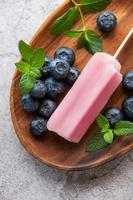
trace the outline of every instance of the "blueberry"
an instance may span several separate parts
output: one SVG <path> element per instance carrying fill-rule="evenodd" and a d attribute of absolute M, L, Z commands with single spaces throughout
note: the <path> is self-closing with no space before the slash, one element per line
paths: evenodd
<path fill-rule="evenodd" d="M 31 92 L 31 96 L 34 98 L 41 98 L 45 97 L 47 90 L 46 86 L 43 81 L 39 80 L 36 80 L 36 82 Z"/>
<path fill-rule="evenodd" d="M 70 48 L 66 47 L 60 47 L 62 48 L 58 48 L 55 53 L 54 56 L 54 58 L 62 59 L 67 61 L 70 65 L 73 65 L 75 61 L 75 55 L 74 51 Z"/>
<path fill-rule="evenodd" d="M 71 67 L 66 79 L 69 84 L 73 84 L 77 79 L 79 77 L 80 73 L 79 69 L 75 67 Z"/>
<path fill-rule="evenodd" d="M 51 58 L 50 60 L 50 58 L 46 56 L 45 59 L 45 63 L 41 69 L 40 68 L 42 76 L 45 78 L 49 77 L 50 75 L 50 70 L 49 65 L 52 60 Z"/>
<path fill-rule="evenodd" d="M 125 118 L 123 113 L 120 109 L 116 108 L 109 108 L 105 110 L 104 115 L 109 121 L 111 127 L 114 128 L 117 123 L 121 120 L 124 120 Z"/>
<path fill-rule="evenodd" d="M 133 120 L 133 96 L 131 97 L 130 97 L 125 100 L 124 99 L 123 106 L 123 111 L 128 119 L 129 119 Z"/>
<path fill-rule="evenodd" d="M 47 96 L 53 99 L 54 99 L 58 97 L 62 94 L 63 94 L 65 89 L 64 84 L 63 82 L 59 82 L 59 81 L 53 79 L 55 78 L 51 77 L 45 80 L 45 84 L 47 88 Z"/>
<path fill-rule="evenodd" d="M 65 79 L 68 74 L 69 70 L 70 70 L 70 66 L 69 63 L 64 60 L 59 59 L 55 59 L 51 61 L 50 64 L 50 69 L 51 77 L 52 75 L 55 79 L 60 80 L 61 80 Z"/>
<path fill-rule="evenodd" d="M 31 135 L 38 136 L 42 136 L 46 134 L 47 132 L 47 120 L 42 117 L 38 117 L 34 118 L 31 122 L 30 127 L 30 132 L 33 134 Z"/>
<path fill-rule="evenodd" d="M 123 85 L 126 89 L 131 90 L 133 90 L 133 72 L 129 72 L 123 76 Z"/>
<path fill-rule="evenodd" d="M 49 66 L 45 66 L 40 69 L 41 71 L 42 77 L 46 78 L 50 76 L 50 70 Z"/>
<path fill-rule="evenodd" d="M 26 112 L 36 112 L 38 110 L 39 106 L 39 101 L 32 98 L 30 94 L 27 94 L 22 97 L 22 101 L 23 107 Z"/>
<path fill-rule="evenodd" d="M 99 30 L 103 32 L 108 32 L 112 31 L 115 27 L 117 23 L 117 19 L 114 14 L 113 14 L 110 12 L 106 11 L 102 13 L 98 16 L 97 21 L 97 25 Z"/>
<path fill-rule="evenodd" d="M 51 100 L 47 99 L 48 100 L 43 100 L 39 110 L 39 114 L 47 118 L 49 118 L 55 110 L 56 108 L 57 107 L 55 102 Z"/>

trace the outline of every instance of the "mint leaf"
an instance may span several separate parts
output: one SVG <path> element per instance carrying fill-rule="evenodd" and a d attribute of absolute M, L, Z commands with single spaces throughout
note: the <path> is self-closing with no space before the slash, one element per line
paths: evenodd
<path fill-rule="evenodd" d="M 31 56 L 32 56 L 33 52 L 32 48 L 22 40 L 20 40 L 19 43 L 18 47 L 19 45 L 19 50 L 24 60 L 28 62 L 29 64 L 30 60 Z"/>
<path fill-rule="evenodd" d="M 94 152 L 104 148 L 109 144 L 106 142 L 105 141 L 103 138 L 102 134 L 99 132 L 97 133 L 93 136 L 93 137 L 88 143 L 86 151 L 90 152 Z"/>
<path fill-rule="evenodd" d="M 86 49 L 87 50 L 91 53 L 94 54 L 94 53 L 102 51 L 102 41 L 99 35 L 95 32 L 91 30 L 87 30 L 89 31 L 86 31 L 84 38 L 85 36 L 85 44 L 84 46 Z"/>
<path fill-rule="evenodd" d="M 116 136 L 125 136 L 132 135 L 133 133 L 133 122 L 125 121 L 121 121 L 116 124 L 118 125 L 116 125 L 114 130 L 113 131 Z"/>
<path fill-rule="evenodd" d="M 41 68 L 43 66 L 45 58 L 44 55 L 44 50 L 41 48 L 37 49 L 35 49 L 30 60 L 30 63 L 33 68 Z"/>
<path fill-rule="evenodd" d="M 18 71 L 22 73 L 28 73 L 30 69 L 30 65 L 27 63 L 23 61 L 22 61 L 15 63 L 16 66 Z"/>
<path fill-rule="evenodd" d="M 36 78 L 36 79 L 41 77 L 41 73 L 39 69 L 35 68 L 31 68 L 30 73 L 29 71 L 29 75 L 35 78 Z"/>
<path fill-rule="evenodd" d="M 85 11 L 94 13 L 100 11 L 104 10 L 111 2 L 113 0 L 81 0 L 80 3 L 81 9 L 82 7 L 84 11 L 85 9 Z"/>
<path fill-rule="evenodd" d="M 77 47 L 79 48 L 79 49 L 84 47 L 86 42 L 84 34 L 82 34 L 79 39 Z"/>
<path fill-rule="evenodd" d="M 20 91 L 22 95 L 29 93 L 32 89 L 34 85 L 36 80 L 34 80 L 36 79 L 28 74 L 23 74 L 20 80 L 19 87 Z"/>
<path fill-rule="evenodd" d="M 72 8 L 71 8 L 61 16 L 55 21 L 51 28 L 51 33 L 55 35 L 60 35 L 71 28 L 74 23 L 75 25 L 76 20 L 77 22 L 78 13 L 77 9 L 74 7 Z"/>
<path fill-rule="evenodd" d="M 109 129 L 104 135 L 104 138 L 105 142 L 109 143 L 110 145 L 113 141 L 114 135 L 112 130 Z"/>
<path fill-rule="evenodd" d="M 36 79 L 41 77 L 41 74 L 40 69 L 45 62 L 44 50 L 42 48 L 36 49 L 33 51 L 30 47 L 30 46 L 25 43 L 25 42 L 21 40 L 19 43 L 19 49 L 22 56 L 25 61 L 21 61 L 15 64 L 17 68 L 22 74 L 19 85 L 20 91 L 22 95 L 29 93 L 32 89 L 35 83 Z"/>
<path fill-rule="evenodd" d="M 81 35 L 84 31 L 81 29 L 71 29 L 70 31 L 66 32 L 66 34 L 65 35 L 70 38 L 77 37 Z"/>
<path fill-rule="evenodd" d="M 102 50 L 102 41 L 96 32 L 95 32 L 91 30 L 87 30 L 84 34 L 82 34 L 79 40 L 78 44 L 78 48 L 83 48 L 83 47 L 88 51 L 93 54 L 97 52 L 103 51 Z"/>
<path fill-rule="evenodd" d="M 124 128 L 133 128 L 133 122 L 127 121 L 120 121 L 116 124 L 115 129 Z"/>
<path fill-rule="evenodd" d="M 108 121 L 106 117 L 101 114 L 98 114 L 100 115 L 96 118 L 98 119 L 96 120 L 98 125 L 102 130 L 107 131 L 110 127 L 109 121 Z"/>
<path fill-rule="evenodd" d="M 113 131 L 116 136 L 126 136 L 133 135 L 133 128 L 119 128 L 121 129 L 117 129 Z"/>

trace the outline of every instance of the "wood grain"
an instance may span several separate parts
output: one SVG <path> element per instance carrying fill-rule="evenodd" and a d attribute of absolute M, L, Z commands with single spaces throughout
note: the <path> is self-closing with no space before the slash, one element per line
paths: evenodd
<path fill-rule="evenodd" d="M 85 136 L 79 144 L 73 144 L 64 140 L 56 135 L 57 134 L 50 133 L 45 137 L 41 139 L 37 139 L 31 136 L 29 132 L 29 124 L 33 116 L 30 115 L 24 112 L 21 104 L 19 91 L 18 86 L 20 76 L 18 72 L 15 72 L 12 83 L 11 90 L 10 102 L 11 112 L 13 122 L 16 133 L 20 141 L 29 153 L 46 165 L 60 169 L 67 170 L 81 170 L 90 168 L 98 166 L 106 162 L 124 154 L 133 149 L 133 136 L 120 138 L 115 141 L 114 144 L 105 149 L 95 153 L 89 153 L 85 152 L 86 145 L 90 139 L 97 129 L 96 123 L 93 123 L 87 132 Z M 44 23 L 37 32 L 32 39 L 30 44 L 33 48 L 40 47 L 45 47 L 47 56 L 52 56 L 56 49 L 61 46 L 67 46 L 73 48 L 76 54 L 76 65 L 82 70 L 85 65 L 88 61 L 91 56 L 88 52 L 83 49 L 79 51 L 76 47 L 77 39 L 69 39 L 63 35 L 59 37 L 52 36 L 49 31 L 50 26 L 55 19 L 66 11 L 71 5 L 68 1 L 65 1 Z M 113 55 L 133 25 L 133 0 L 114 0 L 107 9 L 112 12 L 116 15 L 118 20 L 118 24 L 115 30 L 109 34 L 104 34 L 98 33 L 102 36 L 104 43 L 104 51 Z M 123 74 L 128 71 L 133 71 L 133 40 L 132 38 L 128 44 L 118 57 L 122 65 L 122 72 Z M 125 92 L 122 86 L 120 86 L 110 99 L 106 107 L 112 106 L 121 107 L 122 101 L 127 97 L 133 94 Z M 90 14 L 85 17 L 86 24 L 90 27 L 94 29 L 98 32 L 96 25 L 96 18 L 98 14 Z M 74 26 L 79 27 L 80 25 L 80 21 Z"/>

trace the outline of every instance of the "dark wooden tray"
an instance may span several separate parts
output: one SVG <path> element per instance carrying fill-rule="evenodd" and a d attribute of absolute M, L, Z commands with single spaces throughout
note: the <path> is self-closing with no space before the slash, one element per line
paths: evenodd
<path fill-rule="evenodd" d="M 54 134 L 48 134 L 48 136 L 40 140 L 33 138 L 29 132 L 29 124 L 32 117 L 24 112 L 21 104 L 19 91 L 18 86 L 20 76 L 18 72 L 15 72 L 12 83 L 11 90 L 11 96 L 10 100 L 11 112 L 13 122 L 16 133 L 20 141 L 27 151 L 32 155 L 43 163 L 49 166 L 54 167 L 65 170 L 81 170 L 98 166 L 102 164 L 119 156 L 123 155 L 129 151 L 133 149 L 133 136 L 120 138 L 116 140 L 114 144 L 105 149 L 95 153 L 89 153 L 85 152 L 86 145 L 88 141 L 96 131 L 97 127 L 95 123 L 90 127 L 85 136 L 79 144 L 75 144 L 68 142 Z M 55 49 L 61 46 L 67 46 L 71 47 L 75 50 L 76 54 L 76 64 L 81 70 L 85 66 L 91 55 L 87 53 L 84 49 L 80 50 L 76 50 L 76 39 L 69 39 L 64 36 L 57 37 L 50 35 L 49 30 L 50 26 L 54 20 L 71 6 L 69 2 L 65 1 L 44 23 L 37 32 L 32 39 L 31 44 L 32 47 L 45 47 L 47 55 L 52 56 L 55 51 Z M 133 0 L 114 0 L 107 9 L 112 12 L 116 15 L 118 20 L 118 24 L 115 30 L 111 33 L 107 35 L 102 35 L 104 43 L 104 51 L 109 53 L 113 55 L 120 44 L 131 28 L 133 24 Z M 131 39 L 126 46 L 119 56 L 119 59 L 123 67 L 122 69 L 122 73 L 133 70 L 133 39 Z M 123 99 L 133 94 L 125 92 L 121 85 L 110 99 L 107 106 L 112 106 L 121 107 Z M 86 22 L 90 28 L 96 29 L 96 18 L 97 14 L 91 14 L 86 16 Z M 79 22 L 76 25 L 77 28 L 80 24 Z"/>

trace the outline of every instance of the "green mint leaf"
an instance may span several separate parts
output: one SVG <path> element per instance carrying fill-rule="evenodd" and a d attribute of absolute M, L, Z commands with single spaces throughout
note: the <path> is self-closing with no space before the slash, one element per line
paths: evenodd
<path fill-rule="evenodd" d="M 124 128 L 133 128 L 133 122 L 127 121 L 120 121 L 116 124 L 115 129 Z"/>
<path fill-rule="evenodd" d="M 76 22 L 77 21 L 78 13 L 77 9 L 74 7 L 72 8 L 71 8 L 61 16 L 55 21 L 51 28 L 51 33 L 55 35 L 60 35 L 71 28 Z"/>
<path fill-rule="evenodd" d="M 133 128 L 119 128 L 121 129 L 117 129 L 113 131 L 116 136 L 126 136 L 133 135 Z"/>
<path fill-rule="evenodd" d="M 91 30 L 87 30 L 89 31 L 86 31 L 85 36 L 85 45 L 86 51 L 87 49 L 90 53 L 94 54 L 94 53 L 102 51 L 102 41 L 99 35 L 95 32 Z"/>
<path fill-rule="evenodd" d="M 40 48 L 39 49 L 35 49 L 32 56 L 30 60 L 30 65 L 35 68 L 41 68 L 43 66 L 45 59 L 44 53 L 44 49 Z"/>
<path fill-rule="evenodd" d="M 114 134 L 117 136 L 126 136 L 133 135 L 133 128 L 121 128 L 119 129 L 113 130 Z"/>
<path fill-rule="evenodd" d="M 85 11 L 94 13 L 100 11 L 104 10 L 111 2 L 113 0 L 81 0 L 80 3 L 81 8 Z"/>
<path fill-rule="evenodd" d="M 18 71 L 22 73 L 28 73 L 30 70 L 30 65 L 27 63 L 23 61 L 22 61 L 15 63 L 16 66 Z"/>
<path fill-rule="evenodd" d="M 90 152 L 94 152 L 104 148 L 108 145 L 107 141 L 106 143 L 101 133 L 99 131 L 98 134 L 97 132 L 89 142 L 87 146 L 86 151 Z"/>
<path fill-rule="evenodd" d="M 97 123 L 101 130 L 102 129 L 105 133 L 110 127 L 110 126 L 109 122 L 106 117 L 101 114 L 99 114 L 99 117 L 98 115 L 96 122 L 97 120 Z"/>
<path fill-rule="evenodd" d="M 78 48 L 83 48 L 83 47 L 88 51 L 93 54 L 97 52 L 103 51 L 102 50 L 102 42 L 101 38 L 97 35 L 97 33 L 91 30 L 87 30 L 84 34 L 82 34 L 79 40 L 78 44 Z"/>
<path fill-rule="evenodd" d="M 109 143 L 110 145 L 113 141 L 114 135 L 112 130 L 109 129 L 104 135 L 104 138 L 105 142 Z"/>
<path fill-rule="evenodd" d="M 77 47 L 79 48 L 79 49 L 84 47 L 86 42 L 84 34 L 82 34 L 79 39 Z"/>
<path fill-rule="evenodd" d="M 36 79 L 28 74 L 23 74 L 20 80 L 19 86 L 20 92 L 22 95 L 29 93 L 32 89 L 34 85 L 36 80 L 34 80 Z"/>
<path fill-rule="evenodd" d="M 84 31 L 81 29 L 72 29 L 69 31 L 65 33 L 67 34 L 65 34 L 67 37 L 72 38 L 80 36 Z"/>
<path fill-rule="evenodd" d="M 41 77 L 41 73 L 39 69 L 35 68 L 31 68 L 30 73 L 29 71 L 29 75 L 35 78 L 36 78 L 36 79 Z"/>
<path fill-rule="evenodd" d="M 30 60 L 30 59 L 33 53 L 33 51 L 31 47 L 23 41 L 21 40 L 20 39 L 19 43 L 18 47 L 19 45 L 19 50 L 24 60 L 28 62 L 29 64 Z"/>
<path fill-rule="evenodd" d="M 133 122 L 125 121 L 121 121 L 116 124 L 118 125 L 116 125 L 114 130 L 113 131 L 116 136 L 125 136 L 132 135 L 133 133 Z"/>

